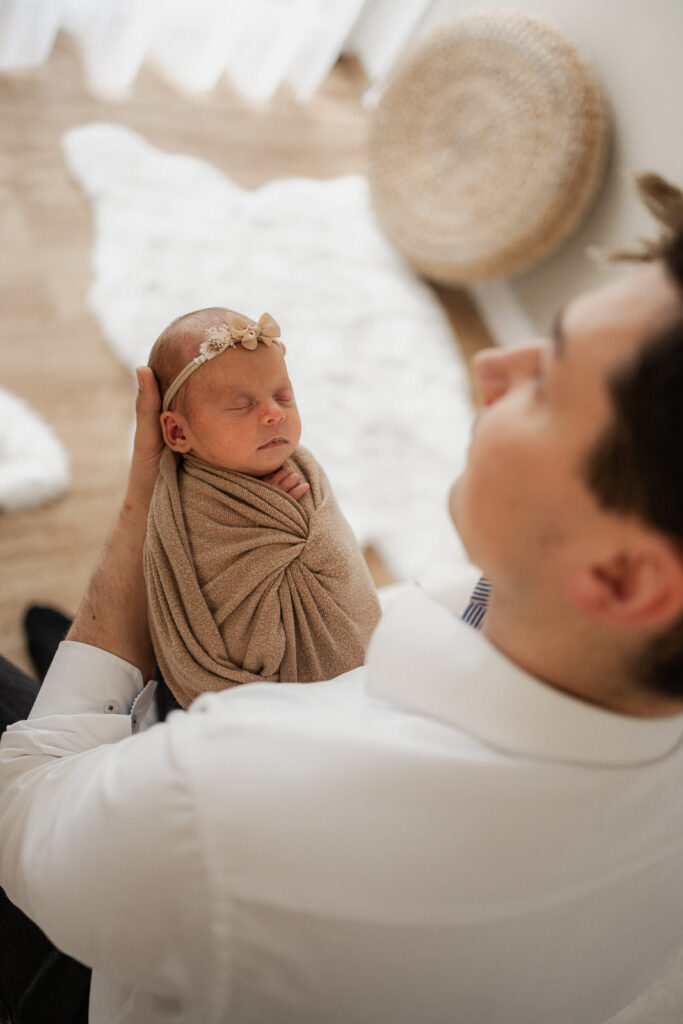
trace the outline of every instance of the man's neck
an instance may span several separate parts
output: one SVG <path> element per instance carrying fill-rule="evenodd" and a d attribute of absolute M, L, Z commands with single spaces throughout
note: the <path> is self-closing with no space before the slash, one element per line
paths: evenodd
<path fill-rule="evenodd" d="M 513 607 L 497 599 L 494 585 L 482 630 L 487 639 L 503 654 L 530 674 L 549 685 L 579 699 L 618 713 L 639 717 L 665 717 L 683 713 L 683 703 L 646 690 L 630 678 L 629 668 L 635 661 L 637 650 L 630 638 L 618 637 L 598 623 L 573 617 L 564 610 L 559 613 L 548 607 L 525 609 L 519 602 Z"/>

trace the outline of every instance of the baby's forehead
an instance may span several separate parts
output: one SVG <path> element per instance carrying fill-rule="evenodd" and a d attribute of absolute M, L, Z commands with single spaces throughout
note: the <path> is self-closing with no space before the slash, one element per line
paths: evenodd
<path fill-rule="evenodd" d="M 210 397 L 214 393 L 237 392 L 252 387 L 260 387 L 264 385 L 283 384 L 289 381 L 287 368 L 280 348 L 276 344 L 268 347 L 261 344 L 254 350 L 248 350 L 240 346 L 227 349 L 200 367 L 198 372 L 190 377 L 190 382 L 195 381 L 206 397 Z"/>

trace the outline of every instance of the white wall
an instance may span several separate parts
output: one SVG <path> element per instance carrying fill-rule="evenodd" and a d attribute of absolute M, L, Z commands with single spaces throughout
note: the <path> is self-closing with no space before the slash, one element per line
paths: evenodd
<path fill-rule="evenodd" d="M 606 180 L 592 212 L 577 233 L 551 259 L 513 280 L 512 285 L 527 314 L 539 329 L 546 329 L 556 307 L 576 292 L 605 281 L 605 272 L 585 256 L 586 246 L 593 244 L 622 246 L 640 236 L 653 235 L 654 222 L 636 198 L 628 176 L 642 170 L 655 170 L 683 187 L 683 0 L 493 0 L 436 0 L 420 30 L 429 30 L 453 15 L 477 9 L 492 10 L 511 9 L 539 17 L 566 34 L 595 68 L 604 86 L 613 117 L 613 149 Z"/>

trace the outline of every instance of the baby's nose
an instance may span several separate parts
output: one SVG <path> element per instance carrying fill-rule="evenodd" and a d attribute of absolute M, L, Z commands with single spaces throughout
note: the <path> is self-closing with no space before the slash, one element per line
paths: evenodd
<path fill-rule="evenodd" d="M 263 411 L 262 416 L 263 421 L 267 423 L 279 422 L 284 419 L 284 413 L 277 403 L 273 402 L 266 405 Z"/>

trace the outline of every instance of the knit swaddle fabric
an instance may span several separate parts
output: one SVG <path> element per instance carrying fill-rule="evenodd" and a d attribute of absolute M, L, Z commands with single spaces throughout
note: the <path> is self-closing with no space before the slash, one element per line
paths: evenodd
<path fill-rule="evenodd" d="M 165 448 L 150 510 L 144 556 L 150 628 L 157 660 L 166 682 L 182 706 L 187 707 L 200 693 L 256 680 L 302 682 L 329 679 L 362 664 L 369 639 L 381 614 L 376 591 L 356 540 L 338 506 L 326 476 L 310 452 L 299 446 L 288 461 L 311 486 L 299 502 L 262 480 L 205 463 L 194 456 L 179 457 Z"/>

